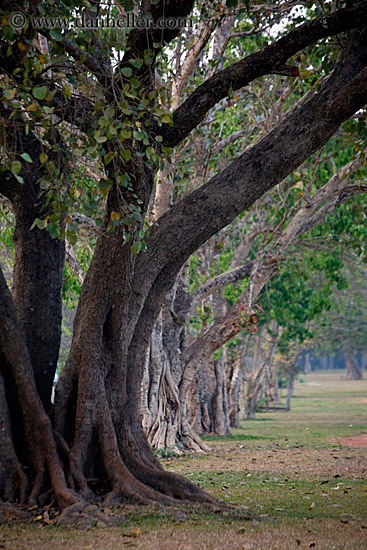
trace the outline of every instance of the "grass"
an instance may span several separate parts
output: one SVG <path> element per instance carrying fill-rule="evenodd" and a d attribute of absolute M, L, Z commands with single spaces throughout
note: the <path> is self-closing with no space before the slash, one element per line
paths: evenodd
<path fill-rule="evenodd" d="M 166 514 L 158 510 L 128 505 L 120 513 L 120 521 L 118 527 L 106 529 L 98 528 L 82 529 L 42 525 L 39 520 L 29 524 L 4 525 L 0 527 L 0 548 L 50 550 L 100 548 L 106 550 L 124 548 L 149 549 L 216 550 L 237 549 L 241 550 L 310 548 L 325 549 L 367 549 L 367 448 L 341 446 L 337 438 L 367 433 L 367 403 L 361 403 L 367 396 L 367 381 L 345 381 L 340 371 L 307 374 L 304 384 L 297 383 L 291 411 L 272 411 L 259 413 L 255 420 L 244 422 L 240 430 L 233 430 L 232 436 L 219 438 L 211 437 L 204 438 L 213 451 L 201 456 L 183 456 L 162 460 L 166 468 L 184 475 L 217 497 L 240 507 L 254 516 L 256 520 L 245 520 L 243 514 L 224 512 L 217 513 L 201 508 L 185 509 L 185 515 L 177 511 Z M 321 385 L 308 385 L 312 381 Z"/>

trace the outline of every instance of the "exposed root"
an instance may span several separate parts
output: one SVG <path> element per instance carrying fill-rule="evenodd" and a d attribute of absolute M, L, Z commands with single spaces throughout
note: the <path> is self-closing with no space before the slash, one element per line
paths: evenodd
<path fill-rule="evenodd" d="M 17 521 L 24 521 L 30 519 L 32 516 L 32 514 L 23 510 L 16 506 L 9 503 L 6 503 L 0 500 L 0 525 L 5 523 Z"/>
<path fill-rule="evenodd" d="M 58 519 L 57 524 L 58 526 L 70 524 L 76 524 L 83 527 L 95 526 L 100 527 L 111 526 L 115 524 L 115 519 L 102 511 L 96 506 L 82 501 L 68 507 L 63 510 Z"/>
<path fill-rule="evenodd" d="M 161 499 L 166 495 L 172 498 L 175 504 L 182 502 L 186 502 L 207 504 L 211 506 L 222 505 L 219 501 L 207 493 L 202 489 L 180 475 L 167 471 L 148 467 L 136 457 L 130 454 L 125 453 L 125 457 L 129 456 L 126 464 L 129 470 L 141 483 L 146 484 L 153 488 L 159 494 Z"/>
<path fill-rule="evenodd" d="M 40 495 L 44 486 L 45 478 L 46 471 L 44 465 L 43 465 L 38 469 L 35 481 L 33 485 L 32 491 L 29 497 L 28 502 L 29 506 L 37 506 L 38 504 L 38 498 Z"/>

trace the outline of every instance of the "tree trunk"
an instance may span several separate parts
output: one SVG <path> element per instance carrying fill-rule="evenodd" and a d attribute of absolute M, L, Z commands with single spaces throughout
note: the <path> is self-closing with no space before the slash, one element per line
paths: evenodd
<path fill-rule="evenodd" d="M 346 378 L 352 380 L 350 379 L 357 380 L 361 380 L 363 377 L 362 369 L 360 367 L 357 360 L 355 352 L 349 352 L 345 354 L 345 364 L 347 373 Z"/>
<path fill-rule="evenodd" d="M 294 362 L 289 368 L 287 372 L 287 394 L 286 407 L 289 412 L 291 409 L 291 398 L 293 397 L 294 391 L 294 382 L 296 375 L 296 368 Z"/>
<path fill-rule="evenodd" d="M 37 389 L 46 411 L 50 409 L 52 388 L 56 370 L 61 336 L 62 306 L 62 278 L 65 254 L 65 246 L 63 240 L 52 238 L 47 230 L 41 230 L 35 227 L 30 231 L 33 221 L 38 217 L 44 216 L 43 202 L 37 195 L 33 186 L 22 186 L 21 190 L 16 194 L 12 203 L 16 219 L 16 226 L 14 234 L 15 254 L 15 263 L 13 275 L 13 293 L 19 319 L 25 338 L 34 372 Z M 37 256 L 33 253 L 38 250 Z"/>
<path fill-rule="evenodd" d="M 268 392 L 270 400 L 273 404 L 277 406 L 281 405 L 281 400 L 279 388 L 278 377 L 279 376 L 278 369 L 278 363 L 274 361 L 271 365 L 271 371 L 269 383 Z"/>
<path fill-rule="evenodd" d="M 228 410 L 227 395 L 225 381 L 225 354 L 223 349 L 219 358 L 220 359 L 214 361 L 214 365 L 216 384 L 214 395 L 213 420 L 214 429 L 213 431 L 215 435 L 222 436 L 228 435 L 230 432 L 228 414 Z"/>
<path fill-rule="evenodd" d="M 246 343 L 242 340 L 236 351 L 237 353 L 233 366 L 229 383 L 229 388 L 228 392 L 229 398 L 229 415 L 230 427 L 240 428 L 240 420 L 239 416 L 240 410 L 240 402 L 241 385 L 243 377 L 244 359 L 248 349 L 250 341 L 251 333 L 249 333 L 246 338 Z"/>
<path fill-rule="evenodd" d="M 276 348 L 277 338 L 273 338 L 267 345 L 267 349 L 263 349 L 263 360 L 260 359 L 261 339 L 261 333 L 259 332 L 256 339 L 254 352 L 252 361 L 251 368 L 246 369 L 245 374 L 244 395 L 245 417 L 247 419 L 253 419 L 255 416 L 256 410 L 268 386 L 271 374 L 271 366 Z"/>
<path fill-rule="evenodd" d="M 305 355 L 305 359 L 304 370 L 305 374 L 307 374 L 311 372 L 312 370 L 310 358 L 310 353 L 308 350 Z"/>

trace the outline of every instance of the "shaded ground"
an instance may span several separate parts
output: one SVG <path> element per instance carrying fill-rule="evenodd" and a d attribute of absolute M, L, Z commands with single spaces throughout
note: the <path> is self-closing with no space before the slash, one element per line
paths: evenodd
<path fill-rule="evenodd" d="M 244 421 L 242 430 L 234 430 L 231 438 L 206 438 L 213 451 L 207 455 L 194 457 L 185 456 L 163 460 L 165 467 L 183 474 L 220 498 L 239 506 L 247 513 L 255 516 L 256 520 L 245 520 L 244 516 L 227 513 L 216 513 L 202 509 L 187 509 L 167 514 L 147 507 L 126 506 L 123 511 L 109 510 L 118 517 L 118 527 L 106 529 L 97 527 L 84 529 L 47 525 L 38 510 L 33 511 L 33 519 L 27 524 L 14 524 L 0 526 L 0 548 L 23 550 L 55 550 L 96 548 L 106 550 L 129 548 L 158 550 L 256 550 L 305 548 L 367 550 L 367 448 L 351 446 L 350 438 L 367 436 L 367 405 L 362 402 L 367 394 L 367 381 L 347 381 L 341 378 L 343 373 L 335 371 L 306 375 L 304 384 L 297 383 L 291 411 L 260 413 L 255 421 Z"/>

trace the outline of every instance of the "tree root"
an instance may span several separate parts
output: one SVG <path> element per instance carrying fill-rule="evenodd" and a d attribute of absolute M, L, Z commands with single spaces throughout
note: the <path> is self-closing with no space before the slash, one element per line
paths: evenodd
<path fill-rule="evenodd" d="M 83 527 L 95 526 L 100 527 L 112 526 L 115 525 L 115 518 L 101 511 L 97 506 L 81 501 L 68 507 L 63 510 L 58 519 L 57 524 L 58 526 L 74 524 Z"/>
<path fill-rule="evenodd" d="M 32 514 L 29 512 L 25 511 L 18 507 L 9 503 L 4 502 L 0 499 L 0 525 L 5 523 L 17 521 L 25 521 L 31 518 Z"/>

